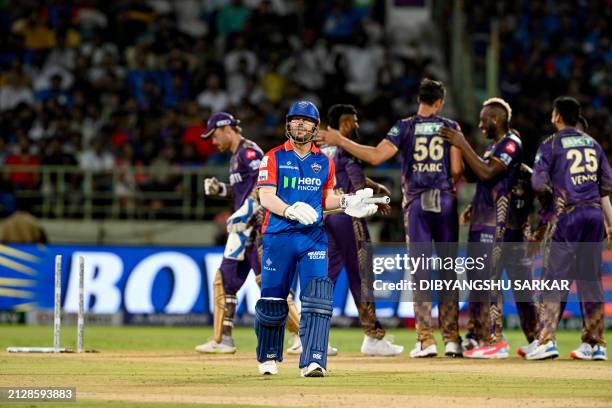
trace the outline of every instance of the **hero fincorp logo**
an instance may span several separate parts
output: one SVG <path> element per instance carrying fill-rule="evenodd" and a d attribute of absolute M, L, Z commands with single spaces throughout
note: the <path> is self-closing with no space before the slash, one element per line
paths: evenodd
<path fill-rule="evenodd" d="M 291 177 L 283 176 L 283 188 L 287 188 L 296 189 L 302 191 L 317 191 L 321 188 L 322 184 L 321 179 L 313 177 Z"/>

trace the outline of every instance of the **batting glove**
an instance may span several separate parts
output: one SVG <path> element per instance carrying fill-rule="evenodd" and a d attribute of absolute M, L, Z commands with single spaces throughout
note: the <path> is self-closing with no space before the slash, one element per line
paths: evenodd
<path fill-rule="evenodd" d="M 211 177 L 213 178 L 208 178 L 204 179 L 204 189 L 205 195 L 218 195 L 224 197 L 227 195 L 227 188 L 226 184 L 219 181 L 216 177 Z"/>
<path fill-rule="evenodd" d="M 341 196 L 340 203 L 340 207 L 343 208 L 345 213 L 353 217 L 361 218 L 370 216 L 376 213 L 379 207 L 373 203 L 378 202 L 379 197 L 373 198 L 373 191 L 371 188 L 367 188 L 356 191 L 356 193 L 351 195 L 345 194 Z M 380 199 L 381 203 L 385 199 L 388 203 L 388 197 L 384 197 Z"/>
<path fill-rule="evenodd" d="M 284 216 L 291 220 L 295 220 L 304 225 L 310 225 L 316 222 L 319 217 L 317 211 L 308 204 L 303 202 L 297 202 L 285 209 Z"/>

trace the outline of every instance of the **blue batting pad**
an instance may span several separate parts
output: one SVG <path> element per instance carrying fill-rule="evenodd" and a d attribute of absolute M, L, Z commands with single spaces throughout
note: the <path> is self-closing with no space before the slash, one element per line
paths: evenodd
<path fill-rule="evenodd" d="M 328 277 L 312 279 L 301 295 L 301 317 L 299 330 L 303 349 L 300 359 L 300 368 L 308 366 L 311 363 L 316 362 L 326 369 L 327 355 L 327 351 L 329 336 L 330 325 L 333 309 L 332 301 L 333 297 L 333 283 Z"/>
<path fill-rule="evenodd" d="M 255 327 L 257 338 L 257 361 L 262 362 L 269 360 L 283 361 L 283 350 L 285 325 L 288 313 L 288 305 L 285 299 L 271 299 L 261 298 L 256 304 L 256 312 Z"/>

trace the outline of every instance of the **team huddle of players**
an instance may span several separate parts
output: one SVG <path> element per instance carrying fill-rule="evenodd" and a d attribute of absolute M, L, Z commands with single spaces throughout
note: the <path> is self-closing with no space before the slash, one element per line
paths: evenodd
<path fill-rule="evenodd" d="M 214 339 L 195 348 L 201 353 L 232 353 L 237 350 L 231 336 L 237 293 L 252 268 L 262 289 L 256 308 L 257 357 L 261 374 L 275 374 L 283 355 L 285 325 L 292 337 L 287 353 L 299 354 L 302 377 L 326 376 L 327 356 L 338 352 L 328 345 L 334 283 L 344 266 L 365 334 L 360 352 L 369 356 L 396 356 L 404 349 L 388 340 L 376 314 L 371 292 L 372 277 L 370 239 L 365 218 L 377 212 L 387 213 L 388 189 L 364 176 L 363 163 L 377 165 L 400 153 L 405 231 L 410 250 L 426 256 L 435 250 L 439 257 L 456 257 L 459 223 L 469 223 L 468 256 L 488 259 L 485 269 L 468 271 L 468 279 L 498 278 L 505 269 L 510 279 L 531 279 L 533 270 L 526 242 L 547 240 L 543 279 L 576 279 L 583 317 L 582 344 L 570 354 L 574 359 L 605 360 L 603 289 L 601 281 L 601 245 L 606 233 L 612 237 L 612 210 L 608 196 L 612 191 L 612 170 L 599 144 L 587 134 L 579 103 L 572 97 L 556 98 L 551 120 L 557 131 L 540 145 L 533 170 L 524 164 L 520 134 L 511 128 L 511 107 L 500 97 L 484 101 L 478 126 L 490 142 L 481 156 L 473 150 L 456 122 L 438 115 L 444 104 L 445 88 L 440 82 L 424 79 L 419 87 L 417 115 L 397 121 L 377 147 L 355 143 L 359 126 L 356 108 L 350 105 L 334 105 L 328 112 L 328 130 L 320 130 L 319 112 L 311 102 L 297 100 L 287 113 L 286 142 L 264 154 L 256 144 L 242 137 L 238 119 L 225 112 L 211 115 L 204 138 L 211 137 L 217 150 L 231 152 L 229 185 L 212 178 L 205 179 L 205 194 L 233 198 L 234 212 L 227 221 L 228 238 L 224 258 L 214 281 Z M 458 292 L 448 291 L 440 296 L 438 317 L 446 356 L 488 359 L 508 358 L 509 347 L 503 335 L 501 291 L 470 296 L 468 332 L 462 341 L 459 332 Z M 567 291 L 543 291 L 539 298 L 517 300 L 517 309 L 528 344 L 518 349 L 518 354 L 530 361 L 558 357 L 555 332 L 565 304 Z M 433 333 L 431 292 L 416 290 L 414 296 L 417 342 L 409 355 L 414 358 L 437 356 L 438 352 Z M 455 183 L 462 178 L 476 182 L 476 191 L 470 206 L 458 216 Z M 528 228 L 534 194 L 541 204 L 540 227 L 532 234 Z M 300 283 L 301 314 L 294 306 L 293 296 L 296 274 Z M 416 282 L 432 278 L 424 268 L 412 274 Z M 456 279 L 455 272 L 440 270 L 440 279 Z M 587 251 L 579 244 L 590 243 Z"/>

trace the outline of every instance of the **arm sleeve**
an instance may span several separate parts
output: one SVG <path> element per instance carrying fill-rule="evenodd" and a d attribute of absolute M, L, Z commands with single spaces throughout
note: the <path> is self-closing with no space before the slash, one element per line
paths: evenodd
<path fill-rule="evenodd" d="M 274 152 L 267 152 L 263 157 L 260 163 L 258 179 L 257 186 L 270 186 L 277 187 L 277 168 L 276 163 L 275 156 Z"/>
<path fill-rule="evenodd" d="M 256 149 L 247 148 L 241 153 L 240 157 L 241 165 L 245 167 L 250 174 L 256 174 L 258 173 L 263 155 L 261 151 L 255 150 Z"/>
<path fill-rule="evenodd" d="M 509 138 L 504 138 L 495 148 L 493 152 L 492 157 L 496 158 L 500 161 L 507 167 L 508 167 L 513 163 L 520 161 L 520 147 L 517 142 Z"/>
<path fill-rule="evenodd" d="M 552 156 L 551 141 L 546 141 L 539 148 L 536 155 L 534 164 L 533 173 L 531 179 L 532 187 L 536 193 L 541 193 L 545 192 L 550 184 L 550 169 Z"/>
<path fill-rule="evenodd" d="M 328 156 L 327 155 L 329 165 L 328 172 L 328 177 L 323 188 L 323 190 L 331 190 L 334 188 L 335 182 L 335 165 L 333 160 Z"/>
<path fill-rule="evenodd" d="M 399 149 L 402 142 L 403 134 L 403 128 L 402 121 L 397 121 L 394 125 L 388 132 L 385 138 L 390 141 L 393 145 Z"/>

